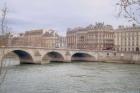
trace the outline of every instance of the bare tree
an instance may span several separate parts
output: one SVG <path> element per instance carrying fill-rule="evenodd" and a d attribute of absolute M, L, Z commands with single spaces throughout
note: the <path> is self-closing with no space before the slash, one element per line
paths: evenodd
<path fill-rule="evenodd" d="M 118 1 L 117 6 L 119 6 L 119 11 L 118 15 L 120 16 L 124 16 L 123 17 L 128 19 L 129 22 L 133 21 L 139 24 L 140 24 L 140 0 L 119 0 L 119 3 Z"/>
<path fill-rule="evenodd" d="M 7 26 L 6 21 L 7 11 L 7 7 L 5 6 L 4 8 L 0 10 L 1 17 L 0 20 L 1 30 L 0 28 L 1 33 L 1 37 L 2 41 L 1 39 L 2 46 L 1 50 L 2 48 L 1 54 L 2 52 L 2 56 L 5 55 L 5 49 L 7 45 L 6 42 L 6 34 Z M 3 82 L 5 78 L 7 71 L 7 70 L 5 62 L 3 62 L 2 58 L 0 61 L 0 87 Z"/>

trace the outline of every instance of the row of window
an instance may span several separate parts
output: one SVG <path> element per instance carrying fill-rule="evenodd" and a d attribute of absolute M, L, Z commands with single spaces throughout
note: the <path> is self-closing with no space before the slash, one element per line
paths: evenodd
<path fill-rule="evenodd" d="M 139 47 L 134 47 L 136 48 L 118 48 L 115 50 L 119 51 L 132 52 L 139 52 L 140 47 L 139 49 Z"/>

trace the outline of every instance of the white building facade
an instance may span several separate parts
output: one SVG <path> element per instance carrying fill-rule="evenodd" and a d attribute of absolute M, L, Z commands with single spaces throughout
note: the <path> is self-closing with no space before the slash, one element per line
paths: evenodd
<path fill-rule="evenodd" d="M 115 49 L 116 51 L 125 52 L 139 52 L 140 50 L 139 51 L 140 47 L 140 26 L 136 26 L 134 23 L 133 26 L 129 27 L 119 26 L 119 28 L 115 30 Z"/>

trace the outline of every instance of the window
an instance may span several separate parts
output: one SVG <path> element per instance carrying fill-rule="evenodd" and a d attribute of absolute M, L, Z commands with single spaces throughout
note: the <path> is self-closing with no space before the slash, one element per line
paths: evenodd
<path fill-rule="evenodd" d="M 115 51 L 114 56 L 116 56 L 116 52 Z"/>
<path fill-rule="evenodd" d="M 139 47 L 136 47 L 136 52 L 139 52 Z"/>
<path fill-rule="evenodd" d="M 107 53 L 107 56 L 109 56 L 109 53 Z"/>

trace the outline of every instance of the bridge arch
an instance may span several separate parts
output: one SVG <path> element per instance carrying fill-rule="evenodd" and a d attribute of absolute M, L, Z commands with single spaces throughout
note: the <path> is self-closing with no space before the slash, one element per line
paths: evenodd
<path fill-rule="evenodd" d="M 95 57 L 90 54 L 86 53 L 77 52 L 75 53 L 71 56 L 71 61 L 95 61 Z"/>
<path fill-rule="evenodd" d="M 34 61 L 31 53 L 24 50 L 10 50 L 9 52 L 8 50 L 6 54 L 5 52 L 5 54 L 2 58 L 2 60 L 8 56 L 10 56 L 11 53 L 13 53 L 17 55 L 19 59 L 20 63 L 33 63 Z"/>
<path fill-rule="evenodd" d="M 56 62 L 64 62 L 64 56 L 60 53 L 56 51 L 53 51 L 46 53 L 43 57 L 42 59 L 43 63 Z"/>

